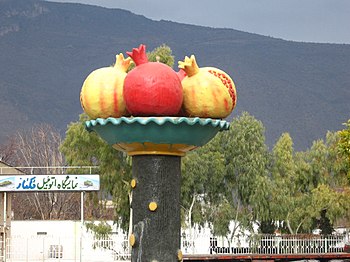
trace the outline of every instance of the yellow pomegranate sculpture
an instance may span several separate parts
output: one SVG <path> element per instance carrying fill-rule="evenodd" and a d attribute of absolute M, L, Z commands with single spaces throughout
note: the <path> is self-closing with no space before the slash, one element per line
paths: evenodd
<path fill-rule="evenodd" d="M 124 80 L 127 74 L 126 72 L 132 61 L 130 58 L 125 59 L 122 53 L 116 56 L 116 62 L 114 66 L 101 68 L 91 72 L 85 80 L 83 84 L 80 96 L 81 105 L 86 114 L 93 119 L 98 118 L 119 117 L 127 115 L 126 107 L 123 95 L 123 90 Z"/>
<path fill-rule="evenodd" d="M 236 104 L 236 89 L 233 80 L 222 70 L 212 67 L 207 67 L 199 68 L 194 55 L 193 54 L 190 58 L 186 56 L 184 61 L 179 61 L 179 68 L 184 70 L 187 76 L 182 79 L 183 93 L 183 111 L 187 116 L 194 117 L 225 118 L 230 115 Z"/>

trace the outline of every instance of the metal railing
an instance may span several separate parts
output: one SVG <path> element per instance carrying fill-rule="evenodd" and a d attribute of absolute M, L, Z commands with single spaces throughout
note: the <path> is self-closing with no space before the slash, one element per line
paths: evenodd
<path fill-rule="evenodd" d="M 110 235 L 112 236 L 100 237 L 95 237 L 89 240 L 85 239 L 86 243 L 85 242 L 85 246 L 92 247 L 94 251 L 95 250 L 103 250 L 109 252 L 113 260 L 111 261 L 129 261 L 131 258 L 129 245 L 129 241 L 125 235 Z"/>
<path fill-rule="evenodd" d="M 8 166 L 0 166 L 0 175 L 4 174 L 8 174 L 8 172 L 12 172 L 10 173 L 13 174 L 13 170 L 17 170 L 19 174 L 21 172 L 25 174 L 37 174 L 37 172 L 42 173 L 45 171 L 48 173 L 62 174 L 66 174 L 68 170 L 86 170 L 88 174 L 92 174 L 93 172 L 91 171 L 96 170 L 100 167 L 98 166 L 35 166 L 31 167 L 25 166 L 18 166 L 14 167 Z"/>
<path fill-rule="evenodd" d="M 57 237 L 50 235 L 38 235 L 30 237 L 13 236 L 7 242 L 6 259 L 0 256 L 0 261 L 8 261 L 15 262 L 26 261 L 31 262 L 58 261 L 71 262 L 75 261 L 94 262 L 130 261 L 130 250 L 128 241 L 126 235 L 122 234 L 113 234 L 103 237 L 97 238 L 90 234 L 80 239 L 80 236 L 70 237 Z M 301 254 L 328 253 L 334 253 L 343 252 L 344 244 L 348 239 L 347 234 L 325 236 L 319 235 L 254 235 L 235 238 L 230 244 L 223 239 L 198 234 L 193 236 L 191 240 L 183 232 L 182 239 L 181 248 L 185 254 L 194 254 L 203 253 L 203 247 L 207 254 Z"/>
<path fill-rule="evenodd" d="M 220 254 L 224 253 L 235 254 L 305 254 L 328 253 L 338 253 L 344 251 L 344 243 L 348 238 L 346 234 L 329 235 L 297 234 L 299 235 L 253 235 L 245 237 L 236 238 L 230 243 L 226 243 L 223 245 L 218 244 L 218 238 L 211 238 L 210 243 L 210 254 L 216 253 Z"/>

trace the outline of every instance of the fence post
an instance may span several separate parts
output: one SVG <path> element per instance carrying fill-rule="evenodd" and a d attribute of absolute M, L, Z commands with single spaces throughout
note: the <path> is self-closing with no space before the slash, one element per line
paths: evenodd
<path fill-rule="evenodd" d="M 44 258 L 45 254 L 45 237 L 43 237 L 42 240 L 43 240 L 42 253 L 42 261 L 44 262 L 45 260 L 45 256 Z"/>
<path fill-rule="evenodd" d="M 83 256 L 82 258 L 83 242 L 83 234 L 84 218 L 84 193 L 86 192 L 82 191 L 81 192 L 81 215 L 80 232 L 80 255 L 79 262 L 82 262 Z M 91 170 L 90 171 L 91 173 Z"/>
<path fill-rule="evenodd" d="M 28 242 L 29 244 L 28 236 L 26 239 L 26 262 L 30 261 L 29 260 L 29 247 Z"/>
<path fill-rule="evenodd" d="M 328 251 L 327 239 L 326 235 L 324 239 L 325 243 L 324 242 L 325 249 L 325 253 L 329 252 Z"/>
<path fill-rule="evenodd" d="M 61 247 L 61 237 L 59 237 L 58 245 L 59 251 L 58 252 L 59 262 L 61 261 L 61 255 L 63 259 L 63 247 Z"/>

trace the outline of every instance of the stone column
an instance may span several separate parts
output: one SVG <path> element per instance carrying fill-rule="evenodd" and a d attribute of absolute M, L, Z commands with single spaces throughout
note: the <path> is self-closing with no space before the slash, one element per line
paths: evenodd
<path fill-rule="evenodd" d="M 181 260 L 182 255 L 180 249 L 180 232 L 181 228 L 180 217 L 180 195 L 181 173 L 181 156 L 155 155 L 139 155 L 133 157 L 132 169 L 133 179 L 131 183 L 133 189 L 132 196 L 133 222 L 133 233 L 130 238 L 130 243 L 132 247 L 131 258 L 131 262 L 173 262 Z"/>

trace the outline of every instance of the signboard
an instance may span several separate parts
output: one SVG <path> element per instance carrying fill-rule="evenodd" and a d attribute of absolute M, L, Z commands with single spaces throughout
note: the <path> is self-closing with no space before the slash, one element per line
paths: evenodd
<path fill-rule="evenodd" d="M 23 191 L 32 192 L 63 191 L 98 191 L 100 187 L 100 182 L 99 175 L 76 175 L 71 174 L 67 175 L 0 175 L 0 192 L 19 192 Z"/>

